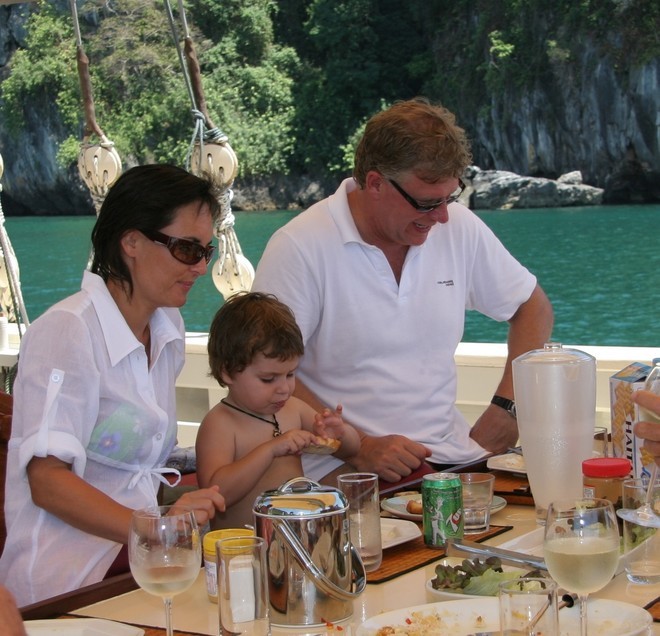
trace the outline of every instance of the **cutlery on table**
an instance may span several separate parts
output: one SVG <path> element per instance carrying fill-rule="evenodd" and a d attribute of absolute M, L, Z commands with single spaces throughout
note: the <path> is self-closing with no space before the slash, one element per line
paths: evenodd
<path fill-rule="evenodd" d="M 498 557 L 504 564 L 516 566 L 524 565 L 541 570 L 548 570 L 543 558 L 535 556 L 491 546 L 487 546 L 471 541 L 463 539 L 448 539 L 446 548 L 447 556 L 455 556 L 463 554 L 469 554 L 486 558 L 493 556 Z"/>

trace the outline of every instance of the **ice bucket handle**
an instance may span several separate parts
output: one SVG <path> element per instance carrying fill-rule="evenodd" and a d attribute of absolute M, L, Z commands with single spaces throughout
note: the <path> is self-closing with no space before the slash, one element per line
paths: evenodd
<path fill-rule="evenodd" d="M 280 492 L 305 491 L 311 491 L 320 489 L 321 487 L 319 483 L 305 477 L 297 477 L 289 480 L 282 485 L 279 489 Z M 304 490 L 301 486 L 305 486 Z"/>
<path fill-rule="evenodd" d="M 363 592 L 366 586 L 366 574 L 362 560 L 354 546 L 350 545 L 354 592 L 340 588 L 321 571 L 314 562 L 286 521 L 274 518 L 273 528 L 282 538 L 303 570 L 310 572 L 316 585 L 319 590 L 339 600 L 354 600 Z"/>

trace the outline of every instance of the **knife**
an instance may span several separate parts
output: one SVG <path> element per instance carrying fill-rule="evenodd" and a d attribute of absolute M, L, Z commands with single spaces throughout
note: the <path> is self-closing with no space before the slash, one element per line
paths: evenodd
<path fill-rule="evenodd" d="M 547 570 L 547 567 L 543 558 L 535 556 L 491 546 L 487 546 L 468 540 L 451 538 L 447 540 L 446 551 L 448 556 L 456 556 L 464 554 L 469 554 L 486 558 L 490 556 L 496 556 L 505 564 L 514 566 L 525 565 L 536 569 Z"/>

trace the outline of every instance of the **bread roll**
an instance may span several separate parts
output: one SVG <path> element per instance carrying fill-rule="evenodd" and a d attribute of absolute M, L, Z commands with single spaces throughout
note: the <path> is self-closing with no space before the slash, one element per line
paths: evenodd
<path fill-rule="evenodd" d="M 340 440 L 332 438 L 320 438 L 321 442 L 317 444 L 311 444 L 303 449 L 304 453 L 325 455 L 326 454 L 333 454 L 340 448 L 341 444 Z"/>
<path fill-rule="evenodd" d="M 421 499 L 409 499 L 406 505 L 406 509 L 408 513 L 412 514 L 416 514 L 420 515 L 423 514 L 423 508 Z"/>

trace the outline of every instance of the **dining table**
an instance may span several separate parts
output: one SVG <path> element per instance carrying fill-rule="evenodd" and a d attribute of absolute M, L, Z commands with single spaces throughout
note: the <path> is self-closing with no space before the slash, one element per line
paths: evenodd
<path fill-rule="evenodd" d="M 383 612 L 408 608 L 438 601 L 426 588 L 427 581 L 434 577 L 437 564 L 445 555 L 445 550 L 428 548 L 423 542 L 423 535 L 383 550 L 383 562 L 379 570 L 368 574 L 365 590 L 353 601 L 353 614 L 345 620 L 309 627 L 272 626 L 272 636 L 356 636 L 358 627 L 366 620 Z M 164 610 L 162 600 L 139 589 L 130 575 L 126 574 L 22 609 L 25 621 L 40 619 L 103 619 L 138 627 L 144 631 L 145 636 L 164 636 Z M 475 539 L 485 546 L 492 546 L 524 544 L 527 537 L 539 536 L 539 527 L 525 477 L 493 471 L 496 475 L 495 492 L 505 499 L 506 505 L 491 515 L 489 532 Z M 200 568 L 199 576 L 191 588 L 173 598 L 173 623 L 176 636 L 218 635 L 219 631 L 218 605 L 208 599 L 204 570 Z M 650 585 L 633 584 L 627 580 L 625 572 L 620 572 L 601 591 L 591 594 L 589 599 L 611 599 L 646 608 L 660 621 L 660 584 Z M 653 621 L 650 634 L 660 636 L 660 622 Z M 383 511 L 384 518 L 393 517 L 392 512 Z"/>

